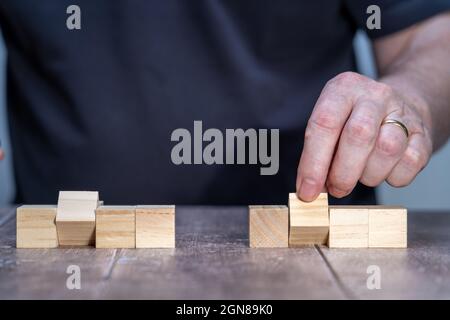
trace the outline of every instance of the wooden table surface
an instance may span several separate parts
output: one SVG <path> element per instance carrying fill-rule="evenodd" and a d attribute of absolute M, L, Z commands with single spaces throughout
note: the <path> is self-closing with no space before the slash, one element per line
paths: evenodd
<path fill-rule="evenodd" d="M 450 299 L 450 212 L 409 212 L 408 223 L 409 249 L 330 249 L 320 246 L 297 249 L 252 249 L 248 247 L 248 217 L 246 207 L 176 207 L 176 249 L 15 249 L 15 210 L 11 208 L 0 209 L 0 299 L 75 299 L 79 298 L 96 299 L 285 299 L 383 299 L 401 298 Z M 78 265 L 81 271 L 81 290 L 67 290 L 66 281 L 69 276 L 66 272 L 68 265 Z M 372 265 L 380 267 L 381 289 L 368 290 L 366 282 L 369 275 L 366 269 Z"/>

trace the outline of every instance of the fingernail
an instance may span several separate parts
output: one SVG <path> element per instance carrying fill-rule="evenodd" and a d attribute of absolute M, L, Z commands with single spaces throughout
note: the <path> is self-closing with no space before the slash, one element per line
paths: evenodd
<path fill-rule="evenodd" d="M 343 190 L 335 187 L 331 187 L 332 192 L 334 196 L 340 198 L 345 196 L 348 195 L 349 192 L 347 190 Z"/>
<path fill-rule="evenodd" d="M 314 200 L 317 194 L 317 185 L 315 181 L 311 179 L 307 178 L 302 180 L 299 190 L 299 196 L 302 200 L 306 201 L 310 201 Z"/>

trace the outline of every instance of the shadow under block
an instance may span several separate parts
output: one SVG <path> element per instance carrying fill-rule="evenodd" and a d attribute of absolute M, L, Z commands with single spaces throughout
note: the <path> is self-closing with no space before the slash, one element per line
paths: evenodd
<path fill-rule="evenodd" d="M 58 247 L 58 241 L 55 221 L 56 217 L 56 205 L 23 205 L 25 206 L 18 207 L 16 211 L 16 248 L 54 248 Z"/>
<path fill-rule="evenodd" d="M 95 211 L 99 202 L 99 197 L 98 192 L 82 191 L 61 191 L 59 195 L 57 211 L 56 222 L 59 244 L 61 246 L 93 246 L 95 243 Z"/>
<path fill-rule="evenodd" d="M 136 240 L 135 206 L 102 206 L 97 208 L 96 213 L 96 248 L 135 248 Z"/>
<path fill-rule="evenodd" d="M 286 206 L 249 206 L 249 244 L 251 248 L 264 247 L 272 248 L 281 247 L 288 247 L 289 220 L 288 209 Z"/>
<path fill-rule="evenodd" d="M 374 248 L 407 248 L 407 209 L 402 207 L 382 206 L 369 207 L 369 247 Z"/>
<path fill-rule="evenodd" d="M 330 222 L 329 239 L 328 244 L 330 248 L 367 248 L 369 239 L 369 210 L 367 207 L 359 206 L 329 206 L 329 216 Z"/>
<path fill-rule="evenodd" d="M 175 248 L 175 206 L 136 206 L 136 248 Z"/>
<path fill-rule="evenodd" d="M 309 202 L 300 201 L 295 193 L 289 193 L 289 220 L 290 225 L 289 230 L 289 247 L 299 247 L 307 245 L 323 245 L 327 244 L 329 229 L 328 197 L 327 193 L 321 193 L 315 201 L 307 203 Z"/>

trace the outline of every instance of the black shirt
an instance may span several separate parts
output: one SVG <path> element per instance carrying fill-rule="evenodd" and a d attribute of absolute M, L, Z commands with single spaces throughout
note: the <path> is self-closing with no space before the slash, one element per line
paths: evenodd
<path fill-rule="evenodd" d="M 31 203 L 56 203 L 58 190 L 99 190 L 103 201 L 110 204 L 254 204 L 258 203 L 279 204 L 286 202 L 288 193 L 295 190 L 296 171 L 301 151 L 305 126 L 315 102 L 327 80 L 342 72 L 355 69 L 352 42 L 356 29 L 366 28 L 367 6 L 377 3 L 381 8 L 381 30 L 367 31 L 370 37 L 375 38 L 395 32 L 450 7 L 449 0 L 411 0 L 358 1 L 316 0 L 307 1 L 231 0 L 224 1 L 182 0 L 76 0 L 81 10 L 81 30 L 70 30 L 66 27 L 67 9 L 73 0 L 2 0 L 0 4 L 0 21 L 7 48 L 7 88 L 9 117 L 17 188 L 17 201 Z M 175 143 L 169 139 L 176 128 L 186 128 L 192 132 L 194 120 L 202 120 L 204 129 L 211 128 L 275 128 L 280 129 L 280 162 L 278 175 L 260 176 L 260 165 L 174 165 L 171 160 L 171 151 Z M 358 186 L 342 203 L 375 203 L 373 189 Z"/>

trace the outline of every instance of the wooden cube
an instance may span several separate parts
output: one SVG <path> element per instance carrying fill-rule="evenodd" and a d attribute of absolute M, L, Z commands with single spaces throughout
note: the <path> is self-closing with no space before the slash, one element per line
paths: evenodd
<path fill-rule="evenodd" d="M 136 206 L 136 248 L 175 248 L 175 206 Z"/>
<path fill-rule="evenodd" d="M 17 208 L 16 213 L 16 248 L 54 248 L 58 247 L 58 241 L 55 221 L 56 217 L 56 205 L 25 205 Z"/>
<path fill-rule="evenodd" d="M 96 209 L 96 248 L 135 248 L 136 240 L 135 206 L 101 206 Z"/>
<path fill-rule="evenodd" d="M 407 248 L 407 209 L 403 207 L 391 206 L 373 206 L 369 208 L 369 247 L 374 248 Z"/>
<path fill-rule="evenodd" d="M 288 247 L 289 219 L 288 210 L 287 206 L 249 206 L 249 244 L 251 248 L 264 247 L 272 248 L 279 247 Z"/>
<path fill-rule="evenodd" d="M 95 211 L 99 202 L 98 192 L 80 191 L 61 191 L 59 195 L 57 211 L 56 222 L 59 244 L 61 246 L 91 246 L 95 244 Z"/>
<path fill-rule="evenodd" d="M 369 226 L 369 208 L 362 206 L 330 206 L 329 209 L 330 224 L 329 237 L 329 248 L 368 248 Z"/>
<path fill-rule="evenodd" d="M 327 193 L 321 193 L 315 201 L 309 202 L 304 202 L 298 199 L 297 195 L 294 192 L 289 195 L 289 216 L 290 220 L 289 239 L 289 247 L 296 247 L 308 245 L 320 245 L 327 244 L 329 229 L 328 196 Z"/>

